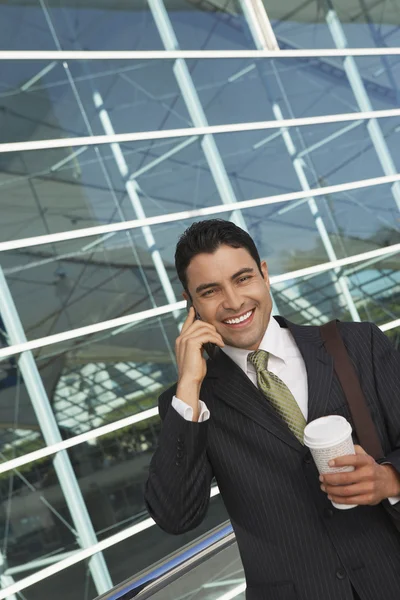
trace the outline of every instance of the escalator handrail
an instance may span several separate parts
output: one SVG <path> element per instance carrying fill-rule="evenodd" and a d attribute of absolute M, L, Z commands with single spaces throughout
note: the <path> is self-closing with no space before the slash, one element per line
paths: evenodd
<path fill-rule="evenodd" d="M 231 545 L 235 542 L 235 536 L 228 520 L 220 526 L 212 530 L 186 546 L 177 551 L 172 555 L 141 573 L 134 576 L 119 584 L 104 594 L 99 596 L 94 600 L 128 600 L 135 598 L 145 600 L 209 558 Z"/>

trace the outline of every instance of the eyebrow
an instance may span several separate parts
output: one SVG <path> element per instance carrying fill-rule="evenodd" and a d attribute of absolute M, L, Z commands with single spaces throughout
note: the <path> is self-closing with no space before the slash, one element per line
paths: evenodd
<path fill-rule="evenodd" d="M 242 275 L 247 273 L 249 274 L 254 273 L 254 269 L 250 267 L 246 267 L 241 269 L 230 277 L 231 281 L 233 281 Z M 211 282 L 209 283 L 205 283 L 198 286 L 195 291 L 197 295 L 198 294 L 206 290 L 207 289 L 215 287 L 219 285 L 219 283 L 217 282 Z"/>

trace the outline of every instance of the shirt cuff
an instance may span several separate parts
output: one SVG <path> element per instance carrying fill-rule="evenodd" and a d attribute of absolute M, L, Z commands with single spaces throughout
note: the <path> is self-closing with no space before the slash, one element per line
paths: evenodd
<path fill-rule="evenodd" d="M 389 497 L 388 500 L 391 505 L 394 505 L 400 502 L 400 496 L 396 496 L 398 497 Z M 381 465 L 390 465 L 391 463 L 387 461 L 383 462 L 380 462 Z"/>
<path fill-rule="evenodd" d="M 193 421 L 193 408 L 183 401 L 174 396 L 172 402 L 172 406 L 178 413 L 181 417 L 188 421 Z M 210 413 L 205 403 L 199 400 L 199 417 L 198 422 L 202 422 L 207 421 L 210 417 Z"/>

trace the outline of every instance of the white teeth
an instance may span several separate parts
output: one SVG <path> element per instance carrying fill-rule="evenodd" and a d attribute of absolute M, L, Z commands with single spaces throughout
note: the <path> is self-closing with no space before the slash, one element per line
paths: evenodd
<path fill-rule="evenodd" d="M 242 322 L 246 320 L 251 316 L 252 312 L 253 311 L 249 311 L 249 312 L 245 314 L 238 318 L 227 320 L 225 320 L 225 323 L 230 324 L 236 324 Z"/>

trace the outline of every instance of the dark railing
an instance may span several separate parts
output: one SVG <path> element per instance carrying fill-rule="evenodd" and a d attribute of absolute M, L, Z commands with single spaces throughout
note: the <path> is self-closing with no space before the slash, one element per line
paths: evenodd
<path fill-rule="evenodd" d="M 226 522 L 182 548 L 172 555 L 134 576 L 119 584 L 109 591 L 99 596 L 94 600 L 129 600 L 136 598 L 143 600 L 147 599 L 210 558 L 235 543 L 235 536 L 228 520 Z"/>

